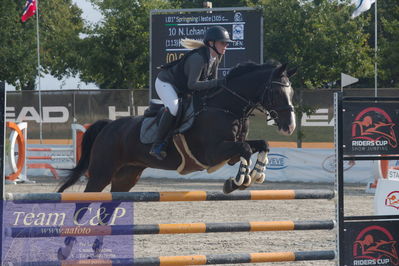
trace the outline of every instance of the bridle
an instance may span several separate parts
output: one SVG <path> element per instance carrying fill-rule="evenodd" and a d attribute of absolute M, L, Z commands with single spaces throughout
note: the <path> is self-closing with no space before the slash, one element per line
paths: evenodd
<path fill-rule="evenodd" d="M 268 121 L 278 119 L 278 112 L 283 111 L 287 111 L 292 112 L 294 111 L 294 107 L 290 104 L 285 105 L 277 107 L 274 102 L 273 84 L 275 84 L 279 85 L 283 87 L 289 87 L 292 85 L 289 83 L 284 83 L 277 81 L 273 81 L 272 79 L 274 75 L 276 68 L 275 68 L 270 75 L 268 82 L 266 83 L 261 96 L 261 101 L 257 104 L 260 105 L 265 102 L 265 98 L 266 94 L 268 95 L 267 99 L 267 103 L 265 108 L 267 113 L 268 113 L 269 118 L 265 119 Z"/>
<path fill-rule="evenodd" d="M 245 98 L 234 91 L 224 86 L 223 89 L 231 94 L 245 103 L 245 107 L 243 109 L 244 117 L 249 117 L 255 109 L 260 111 L 266 115 L 266 120 L 268 121 L 278 119 L 278 112 L 283 111 L 290 111 L 290 112 L 294 111 L 294 107 L 290 104 L 285 105 L 277 107 L 274 102 L 273 83 L 285 87 L 291 86 L 291 83 L 286 84 L 281 82 L 272 80 L 275 69 L 274 68 L 268 80 L 265 84 L 262 94 L 260 98 L 260 101 L 255 103 Z M 267 103 L 265 107 L 261 104 L 265 102 L 266 94 L 267 96 Z"/>

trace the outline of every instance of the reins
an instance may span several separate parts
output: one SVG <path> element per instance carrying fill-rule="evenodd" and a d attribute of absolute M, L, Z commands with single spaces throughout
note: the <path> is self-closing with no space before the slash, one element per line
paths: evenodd
<path fill-rule="evenodd" d="M 268 121 L 273 120 L 278 118 L 278 111 L 292 111 L 294 110 L 292 105 L 287 105 L 279 107 L 274 107 L 272 85 L 277 84 L 283 86 L 290 86 L 290 84 L 285 84 L 281 82 L 275 81 L 272 80 L 275 68 L 270 75 L 266 83 L 261 96 L 261 100 L 259 102 L 255 103 L 249 100 L 232 90 L 227 87 L 223 86 L 214 92 L 208 95 L 202 96 L 203 107 L 208 108 L 206 104 L 207 100 L 212 98 L 224 91 L 228 92 L 236 98 L 242 101 L 245 105 L 242 110 L 242 118 L 247 118 L 252 115 L 253 111 L 257 110 L 265 114 L 267 118 L 265 119 Z M 267 106 L 271 108 L 265 108 L 260 104 L 264 102 L 266 94 L 268 94 L 267 100 L 268 102 Z M 222 111 L 229 113 L 234 113 L 229 110 L 227 110 L 220 108 L 211 108 L 216 110 L 219 109 Z"/>

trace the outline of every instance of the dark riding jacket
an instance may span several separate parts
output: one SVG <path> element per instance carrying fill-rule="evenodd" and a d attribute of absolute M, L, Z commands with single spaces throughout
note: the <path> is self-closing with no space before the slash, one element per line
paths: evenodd
<path fill-rule="evenodd" d="M 217 71 L 220 60 L 219 56 L 217 56 L 215 61 L 212 65 L 210 71 L 208 71 L 210 59 L 210 54 L 208 46 L 204 46 L 193 50 L 184 55 L 181 59 L 177 60 L 165 65 L 161 66 L 162 71 L 158 75 L 158 77 L 161 81 L 169 83 L 173 85 L 177 93 L 182 94 L 188 93 L 191 90 L 198 91 L 212 89 L 218 87 Z"/>

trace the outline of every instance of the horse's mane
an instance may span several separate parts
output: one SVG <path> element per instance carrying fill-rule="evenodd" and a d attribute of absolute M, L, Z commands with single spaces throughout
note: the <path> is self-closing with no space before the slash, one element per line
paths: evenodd
<path fill-rule="evenodd" d="M 245 74 L 251 72 L 265 69 L 274 68 L 282 64 L 276 60 L 268 60 L 266 63 L 262 64 L 258 64 L 254 62 L 250 61 L 244 63 L 240 63 L 238 64 L 230 70 L 226 77 L 227 80 L 231 80 L 231 79 Z"/>

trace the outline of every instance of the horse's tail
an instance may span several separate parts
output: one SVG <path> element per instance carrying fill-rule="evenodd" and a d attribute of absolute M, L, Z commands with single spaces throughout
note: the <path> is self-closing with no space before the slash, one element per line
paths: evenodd
<path fill-rule="evenodd" d="M 73 169 L 69 170 L 70 172 L 67 177 L 67 179 L 63 185 L 58 189 L 58 192 L 62 192 L 69 187 L 76 183 L 79 179 L 79 178 L 85 174 L 89 166 L 91 150 L 94 142 L 96 138 L 103 128 L 111 122 L 110 120 L 99 120 L 90 126 L 84 134 L 83 137 L 81 147 L 81 157 L 77 163 L 77 164 Z"/>

